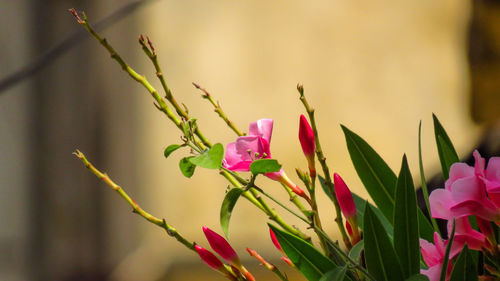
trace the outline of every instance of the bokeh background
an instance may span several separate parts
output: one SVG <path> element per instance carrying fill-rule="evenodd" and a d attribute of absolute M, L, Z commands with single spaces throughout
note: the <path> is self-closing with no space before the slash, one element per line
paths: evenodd
<path fill-rule="evenodd" d="M 403 152 L 407 154 L 415 181 L 419 183 L 417 144 L 418 124 L 422 119 L 424 164 L 428 178 L 440 172 L 434 143 L 431 114 L 435 113 L 448 131 L 461 157 L 466 157 L 478 143 L 498 143 L 498 122 L 500 107 L 500 3 L 490 0 L 403 0 L 234 1 L 222 0 L 79 1 L 75 0 L 0 0 L 0 80 L 30 64 L 73 33 L 82 29 L 66 9 L 73 7 L 86 12 L 91 22 L 97 22 L 126 4 L 137 3 L 135 11 L 108 26 L 102 33 L 130 65 L 143 74 L 160 90 L 153 68 L 137 43 L 138 35 L 145 34 L 153 41 L 169 85 L 177 99 L 186 105 L 210 140 L 226 144 L 236 138 L 191 83 L 196 82 L 211 92 L 238 127 L 247 132 L 249 122 L 262 118 L 275 119 L 272 151 L 292 179 L 298 182 L 294 167 L 307 168 L 297 137 L 299 115 L 304 112 L 295 89 L 297 83 L 303 83 L 309 100 L 315 109 L 322 143 L 331 170 L 340 173 L 352 189 L 364 194 L 348 155 L 340 124 L 345 125 L 365 138 L 397 172 Z M 0 280 L 180 280 L 219 280 L 223 278 L 203 264 L 197 256 L 166 235 L 164 231 L 133 214 L 125 202 L 84 168 L 71 154 L 77 147 L 100 169 L 107 172 L 118 183 L 147 211 L 164 218 L 190 239 L 208 247 L 201 230 L 203 224 L 219 232 L 219 209 L 228 183 L 214 171 L 197 169 L 192 179 L 183 178 L 177 162 L 190 151 L 178 151 L 167 160 L 162 156 L 166 145 L 180 142 L 178 130 L 152 105 L 152 97 L 124 73 L 95 40 L 86 35 L 69 41 L 70 48 L 57 57 L 48 57 L 39 71 L 0 91 Z M 287 272 L 293 280 L 302 280 L 280 260 L 269 239 L 265 216 L 242 199 L 235 208 L 230 228 L 230 242 L 259 280 L 274 279 L 245 253 L 244 247 L 253 248 Z M 328 233 L 336 237 L 333 208 L 324 195 L 320 194 L 321 215 Z M 278 184 L 260 179 L 259 183 L 276 196 L 287 198 Z M 292 223 L 303 226 L 285 215 Z"/>

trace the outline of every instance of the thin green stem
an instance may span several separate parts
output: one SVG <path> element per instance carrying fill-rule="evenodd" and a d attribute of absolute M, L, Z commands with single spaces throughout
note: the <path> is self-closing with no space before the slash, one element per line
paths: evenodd
<path fill-rule="evenodd" d="M 267 204 L 255 189 L 250 189 L 242 193 L 242 195 L 264 212 L 269 218 L 277 223 L 286 230 L 306 240 L 310 240 L 310 238 L 299 230 L 289 225 L 278 215 L 276 211 L 267 205 Z M 232 185 L 238 188 L 243 188 L 244 186 L 230 174 L 230 173 L 223 169 L 221 169 L 220 172 Z M 248 184 L 248 182 L 245 183 Z"/>
<path fill-rule="evenodd" d="M 198 89 L 202 91 L 203 93 L 202 97 L 206 99 L 214 106 L 214 110 L 223 120 L 227 125 L 230 128 L 239 136 L 244 136 L 245 134 L 241 132 L 231 120 L 230 120 L 222 109 L 219 102 L 216 102 L 208 91 L 196 83 L 191 83 Z"/>
<path fill-rule="evenodd" d="M 308 224 L 311 222 L 306 218 L 300 215 L 294 211 L 289 208 L 278 200 L 272 196 L 265 192 L 260 188 L 256 186 L 251 186 L 250 189 L 254 189 L 256 190 L 274 202 L 287 211 L 296 217 Z"/>
<path fill-rule="evenodd" d="M 376 279 L 362 266 L 350 258 L 336 243 L 332 241 L 326 233 L 322 230 L 316 227 L 315 228 L 319 234 L 323 236 L 329 245 L 333 248 L 354 267 L 359 270 L 364 274 L 370 279 L 374 281 L 376 281 Z"/>
<path fill-rule="evenodd" d="M 165 92 L 165 97 L 175 109 L 178 115 L 186 120 L 190 120 L 190 116 L 189 116 L 187 111 L 179 105 L 168 86 L 165 79 L 159 63 L 158 58 L 152 43 L 148 37 L 147 40 L 147 44 L 142 34 L 139 38 L 139 42 L 145 54 L 149 57 L 153 64 L 155 68 L 157 77 L 160 81 L 163 88 Z M 207 147 L 211 147 L 212 145 L 208 140 L 201 132 L 197 126 L 194 131 L 196 135 Z"/>
<path fill-rule="evenodd" d="M 321 165 L 325 178 L 325 182 L 332 197 L 336 212 L 336 216 L 335 221 L 341 233 L 345 246 L 350 249 L 352 247 L 351 243 L 344 226 L 343 223 L 340 206 L 336 197 L 333 184 L 330 173 L 329 168 L 326 162 L 326 157 L 325 157 L 321 147 L 319 136 L 315 120 L 314 111 L 310 106 L 304 94 L 304 89 L 302 85 L 297 85 L 297 89 L 300 95 L 300 99 L 304 106 L 309 117 L 311 124 L 312 129 L 315 137 L 316 151 L 316 155 Z"/>
<path fill-rule="evenodd" d="M 73 154 L 80 160 L 81 160 L 85 167 L 115 191 L 133 208 L 133 212 L 139 215 L 148 221 L 156 225 L 165 229 L 168 235 L 175 238 L 179 242 L 185 246 L 189 249 L 195 251 L 194 243 L 189 241 L 185 238 L 173 227 L 166 222 L 165 219 L 160 219 L 143 210 L 125 191 L 122 187 L 113 182 L 107 174 L 101 172 L 90 163 L 82 152 L 77 149 Z"/>
<path fill-rule="evenodd" d="M 419 124 L 418 141 L 419 163 L 419 165 L 421 181 L 421 185 L 423 193 L 424 201 L 434 230 L 440 234 L 440 231 L 436 221 L 432 216 L 429 201 L 429 195 L 424 172 L 422 157 L 421 135 L 421 127 L 422 123 L 420 120 Z"/>

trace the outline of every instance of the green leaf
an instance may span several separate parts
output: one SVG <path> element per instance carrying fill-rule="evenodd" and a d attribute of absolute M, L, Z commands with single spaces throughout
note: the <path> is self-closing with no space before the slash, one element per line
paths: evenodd
<path fill-rule="evenodd" d="M 222 144 L 218 143 L 216 143 L 209 149 L 204 152 L 200 155 L 192 158 L 190 158 L 190 162 L 195 165 L 198 166 L 209 169 L 218 169 L 220 168 L 222 164 L 222 160 L 224 156 L 224 149 Z"/>
<path fill-rule="evenodd" d="M 449 178 L 449 170 L 451 165 L 456 162 L 459 162 L 459 158 L 453 145 L 445 130 L 438 119 L 434 113 L 433 118 L 435 138 L 436 143 L 441 165 L 443 176 L 445 180 Z"/>
<path fill-rule="evenodd" d="M 445 281 L 447 273 L 447 268 L 449 261 L 449 256 L 453 242 L 455 234 L 455 219 L 453 219 L 453 222 L 451 234 L 449 236 L 448 243 L 445 252 L 442 265 L 443 264 L 440 275 L 440 281 Z"/>
<path fill-rule="evenodd" d="M 477 267 L 469 250 L 467 245 L 465 245 L 457 259 L 455 263 L 450 277 L 450 281 L 471 281 L 478 280 L 478 276 Z"/>
<path fill-rule="evenodd" d="M 164 150 L 164 154 L 165 158 L 168 158 L 170 155 L 172 153 L 184 145 L 173 144 L 171 145 L 170 145 Z"/>
<path fill-rule="evenodd" d="M 281 166 L 276 159 L 260 159 L 252 162 L 250 166 L 250 170 L 254 175 L 259 174 L 269 173 L 274 172 L 278 172 L 281 168 Z"/>
<path fill-rule="evenodd" d="M 407 281 L 429 281 L 429 278 L 426 276 L 422 274 L 411 275 L 408 279 L 404 280 Z"/>
<path fill-rule="evenodd" d="M 380 210 L 392 224 L 394 204 L 394 197 L 397 178 L 395 174 L 386 163 L 375 151 L 369 144 L 356 134 L 351 131 L 344 126 L 341 125 L 343 132 L 344 132 L 349 153 L 353 164 L 360 179 L 373 200 Z"/>
<path fill-rule="evenodd" d="M 345 266 L 341 266 L 343 267 L 336 267 L 330 271 L 323 275 L 319 281 L 342 281 L 345 279 L 346 275 L 347 267 Z"/>
<path fill-rule="evenodd" d="M 421 187 L 423 196 L 427 211 L 430 215 L 429 193 L 424 172 L 422 156 L 421 135 L 421 128 L 422 122 L 419 123 L 418 138 L 418 145 L 419 163 L 419 167 L 421 182 Z M 440 235 L 440 231 L 436 222 L 436 220 L 429 215 L 431 222 L 432 227 L 434 232 L 436 232 Z M 429 241 L 432 240 L 432 237 L 425 237 L 425 239 L 429 239 Z M 426 219 L 425 215 L 423 219 Z M 419 219 L 420 221 L 420 217 L 419 215 Z M 422 235 L 421 236 L 424 238 Z"/>
<path fill-rule="evenodd" d="M 368 204 L 365 208 L 364 219 L 364 238 L 365 258 L 368 271 L 376 280 L 381 281 L 404 280 L 400 262 L 399 261 L 395 251 L 387 234 L 384 228 L 370 206 Z"/>
<path fill-rule="evenodd" d="M 402 268 L 405 279 L 419 273 L 420 256 L 419 235 L 419 229 L 417 213 L 417 205 L 415 189 L 410 171 L 408 165 L 406 155 L 404 155 L 397 183 L 395 196 L 396 200 L 394 211 L 394 225 L 398 226 L 394 230 L 394 244 L 395 250 L 399 258 Z"/>
<path fill-rule="evenodd" d="M 196 166 L 191 163 L 189 160 L 195 156 L 190 156 L 188 157 L 182 158 L 179 163 L 179 166 L 182 173 L 185 177 L 190 178 L 194 173 Z"/>
<path fill-rule="evenodd" d="M 348 254 L 349 258 L 350 258 L 355 261 L 359 261 L 358 260 L 361 256 L 361 254 L 364 249 L 364 240 L 361 240 L 352 247 Z"/>
<path fill-rule="evenodd" d="M 310 281 L 319 281 L 323 275 L 335 268 L 336 266 L 332 261 L 320 253 L 317 249 L 307 242 L 296 236 L 280 229 L 271 224 L 268 224 L 269 226 L 275 234 L 277 239 L 283 250 L 287 256 L 301 273 Z"/>
<path fill-rule="evenodd" d="M 234 188 L 227 192 L 227 193 L 222 203 L 220 214 L 220 220 L 221 226 L 224 232 L 226 237 L 228 237 L 228 231 L 229 223 L 233 209 L 236 203 L 240 196 L 244 191 L 243 189 L 239 188 Z"/>
<path fill-rule="evenodd" d="M 370 206 L 377 217 L 382 224 L 386 232 L 389 236 L 391 240 L 393 236 L 393 227 L 389 221 L 387 219 L 382 213 L 381 211 L 374 206 L 363 199 L 356 194 L 352 192 L 354 202 L 356 206 L 358 218 L 358 224 L 361 229 L 363 229 L 364 225 L 364 216 L 366 203 Z"/>

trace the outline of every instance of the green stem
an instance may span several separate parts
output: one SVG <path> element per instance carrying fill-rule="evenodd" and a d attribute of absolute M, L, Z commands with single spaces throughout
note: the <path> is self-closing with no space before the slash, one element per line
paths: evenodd
<path fill-rule="evenodd" d="M 305 218 L 289 208 L 278 200 L 272 196 L 265 192 L 260 188 L 256 186 L 251 186 L 250 189 L 254 189 L 256 190 L 286 210 L 296 217 L 300 219 L 306 223 L 308 224 L 311 222 L 306 218 Z"/>
<path fill-rule="evenodd" d="M 257 190 L 253 189 L 249 189 L 249 190 L 242 193 L 242 195 L 264 212 L 269 218 L 277 223 L 286 230 L 304 239 L 309 241 L 311 237 L 309 237 L 297 229 L 289 225 L 279 216 L 275 210 L 268 206 L 266 202 L 262 199 Z M 230 173 L 223 169 L 221 169 L 220 172 L 232 185 L 238 188 L 243 188 L 243 185 L 239 183 L 239 181 L 233 177 Z M 245 183 L 248 184 L 248 182 Z"/>
<path fill-rule="evenodd" d="M 421 180 L 421 185 L 423 193 L 424 201 L 434 230 L 440 234 L 440 231 L 436 221 L 432 216 L 429 201 L 429 195 L 424 172 L 422 157 L 421 135 L 421 127 L 422 123 L 421 120 L 419 124 L 418 141 L 419 163 L 420 174 Z"/>
<path fill-rule="evenodd" d="M 133 212 L 139 215 L 148 221 L 156 225 L 165 229 L 168 235 L 175 238 L 179 242 L 185 246 L 189 249 L 195 251 L 194 243 L 189 241 L 185 238 L 173 227 L 166 222 L 165 219 L 160 219 L 150 214 L 142 209 L 120 186 L 113 182 L 107 174 L 101 172 L 90 163 L 82 152 L 76 150 L 73 154 L 80 160 L 81 160 L 85 167 L 115 191 L 133 208 Z"/>
<path fill-rule="evenodd" d="M 350 249 L 352 247 L 351 243 L 344 226 L 340 207 L 334 190 L 334 186 L 331 178 L 329 168 L 326 162 L 326 158 L 322 150 L 320 142 L 317 128 L 314 115 L 314 109 L 310 107 L 308 102 L 304 94 L 304 89 L 302 85 L 298 85 L 297 89 L 300 95 L 300 99 L 304 106 L 306 110 L 310 120 L 312 129 L 315 137 L 316 151 L 316 155 L 321 165 L 325 178 L 325 182 L 332 197 L 336 212 L 336 216 L 335 221 L 341 233 L 345 246 Z"/>
<path fill-rule="evenodd" d="M 154 66 L 156 71 L 156 75 L 160 81 L 163 88 L 165 92 L 165 97 L 175 109 L 178 115 L 186 120 L 190 120 L 190 117 L 185 109 L 182 108 L 176 100 L 168 86 L 164 77 L 163 73 L 159 64 L 158 57 L 153 46 L 151 41 L 147 38 L 148 45 L 146 45 L 146 41 L 142 35 L 139 38 L 139 43 L 140 43 L 145 54 L 149 57 L 152 62 Z M 202 143 L 208 147 L 212 146 L 208 140 L 201 132 L 197 126 L 194 132 L 198 138 L 202 141 Z"/>
<path fill-rule="evenodd" d="M 203 93 L 202 97 L 208 100 L 214 106 L 214 110 L 223 120 L 227 125 L 230 128 L 239 136 L 244 136 L 245 134 L 241 132 L 231 120 L 230 120 L 222 109 L 219 103 L 214 100 L 209 92 L 196 83 L 191 83 L 198 89 L 202 91 Z"/>
<path fill-rule="evenodd" d="M 362 272 L 365 276 L 374 281 L 376 281 L 376 279 L 362 266 L 357 263 L 348 256 L 345 252 L 340 249 L 338 245 L 329 238 L 324 231 L 316 227 L 315 228 L 319 234 L 323 236 L 329 245 L 333 248 L 344 258 L 354 267 Z"/>

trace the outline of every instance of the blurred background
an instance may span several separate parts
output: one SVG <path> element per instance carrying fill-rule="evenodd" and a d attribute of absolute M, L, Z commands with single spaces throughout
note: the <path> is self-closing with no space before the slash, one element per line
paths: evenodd
<path fill-rule="evenodd" d="M 85 33 L 73 35 L 83 29 L 66 10 L 73 7 L 86 12 L 92 24 L 107 17 L 102 33 L 129 64 L 161 90 L 152 67 L 136 40 L 141 33 L 149 36 L 154 43 L 168 83 L 178 101 L 183 102 L 211 141 L 226 144 L 236 138 L 191 83 L 195 81 L 210 92 L 240 129 L 246 131 L 250 122 L 263 118 L 275 119 L 272 150 L 292 180 L 299 182 L 293 168 L 307 168 L 297 137 L 299 115 L 304 112 L 295 89 L 297 83 L 303 83 L 309 100 L 315 109 L 322 143 L 331 170 L 341 174 L 352 189 L 363 194 L 361 184 L 350 161 L 339 123 L 362 135 L 397 172 L 402 154 L 407 153 L 415 181 L 419 184 L 417 141 L 419 120 L 423 122 L 423 159 L 428 179 L 440 171 L 433 134 L 431 113 L 438 115 L 460 154 L 465 159 L 478 144 L 486 155 L 498 155 L 500 100 L 500 2 L 491 0 L 452 0 L 358 1 L 336 0 L 301 1 L 157 0 L 142 1 L 24 0 L 0 0 L 0 280 L 143 280 L 221 280 L 222 276 L 211 270 L 161 229 L 136 216 L 121 198 L 86 170 L 71 152 L 78 148 L 101 170 L 105 171 L 147 211 L 168 221 L 189 239 L 208 247 L 200 229 L 204 225 L 220 232 L 219 209 L 228 183 L 214 171 L 198 169 L 190 180 L 183 178 L 177 163 L 188 151 L 178 151 L 166 160 L 162 154 L 166 146 L 180 142 L 180 133 L 153 105 L 149 94 L 125 74 L 98 43 Z M 234 210 L 230 228 L 230 241 L 258 280 L 275 280 L 246 254 L 245 247 L 253 248 L 289 274 L 292 280 L 303 280 L 283 263 L 270 241 L 264 215 L 243 199 Z M 333 207 L 323 194 L 318 195 L 322 219 L 328 233 L 337 238 L 333 222 Z M 260 179 L 258 183 L 275 196 L 287 198 L 278 184 Z M 7 85 L 10 74 L 26 69 Z M 293 224 L 305 227 L 279 210 Z"/>

